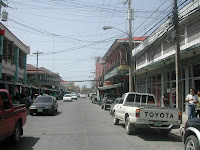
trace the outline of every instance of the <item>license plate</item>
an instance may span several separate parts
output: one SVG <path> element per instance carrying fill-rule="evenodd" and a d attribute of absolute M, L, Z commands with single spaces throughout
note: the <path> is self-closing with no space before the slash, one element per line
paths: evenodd
<path fill-rule="evenodd" d="M 41 109 L 36 110 L 39 112 L 43 112 L 43 109 L 39 108 Z"/>
<path fill-rule="evenodd" d="M 154 122 L 154 126 L 162 126 L 162 123 L 160 122 Z"/>

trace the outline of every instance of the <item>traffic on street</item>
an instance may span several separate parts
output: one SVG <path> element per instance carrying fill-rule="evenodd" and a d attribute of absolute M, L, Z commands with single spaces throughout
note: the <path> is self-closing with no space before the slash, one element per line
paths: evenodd
<path fill-rule="evenodd" d="M 71 102 L 63 102 L 63 100 L 58 100 L 58 112 L 54 115 L 43 114 L 33 115 L 35 116 L 27 115 L 27 121 L 24 127 L 24 134 L 21 138 L 19 144 L 15 145 L 11 145 L 8 140 L 5 140 L 0 146 L 2 150 L 48 150 L 62 150 L 66 149 L 73 150 L 108 150 L 106 149 L 117 150 L 125 149 L 128 150 L 143 150 L 145 149 L 154 150 L 159 148 L 159 150 L 184 150 L 184 145 L 181 139 L 181 137 L 175 134 L 171 133 L 167 136 L 163 136 L 159 131 L 155 131 L 150 129 L 143 129 L 139 130 L 133 135 L 128 135 L 124 132 L 125 124 L 120 122 L 117 126 L 113 125 L 113 117 L 109 114 L 109 110 L 102 110 L 98 104 L 93 104 L 92 101 L 87 98 L 79 98 L 78 100 L 74 100 Z"/>
<path fill-rule="evenodd" d="M 0 0 L 0 137 L 0 150 L 200 150 L 200 23 L 200 0 L 75 0 Z"/>

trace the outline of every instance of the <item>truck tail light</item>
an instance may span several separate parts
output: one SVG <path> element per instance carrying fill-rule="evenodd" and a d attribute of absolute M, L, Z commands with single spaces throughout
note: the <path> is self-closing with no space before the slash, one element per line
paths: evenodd
<path fill-rule="evenodd" d="M 182 117 L 182 113 L 180 111 L 179 114 L 178 118 L 180 121 Z"/>
<path fill-rule="evenodd" d="M 139 117 L 140 113 L 140 109 L 136 109 L 136 117 Z"/>

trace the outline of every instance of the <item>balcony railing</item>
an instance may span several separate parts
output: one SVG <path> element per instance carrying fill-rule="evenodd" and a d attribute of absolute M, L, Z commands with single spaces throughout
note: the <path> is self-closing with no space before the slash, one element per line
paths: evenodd
<path fill-rule="evenodd" d="M 121 64 L 120 61 L 118 61 L 114 64 L 112 64 L 112 66 L 108 69 L 105 71 L 105 74 L 109 73 L 109 72 L 118 67 L 121 65 L 128 65 L 128 61 L 127 63 L 125 60 L 122 60 Z"/>

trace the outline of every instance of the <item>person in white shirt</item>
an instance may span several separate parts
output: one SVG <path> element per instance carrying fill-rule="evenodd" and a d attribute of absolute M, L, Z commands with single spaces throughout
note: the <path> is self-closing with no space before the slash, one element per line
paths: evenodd
<path fill-rule="evenodd" d="M 198 98 L 196 94 L 195 96 L 195 92 L 194 89 L 190 89 L 190 94 L 188 94 L 185 100 L 187 103 L 188 101 L 188 120 L 195 117 L 195 105 L 198 101 Z"/>

